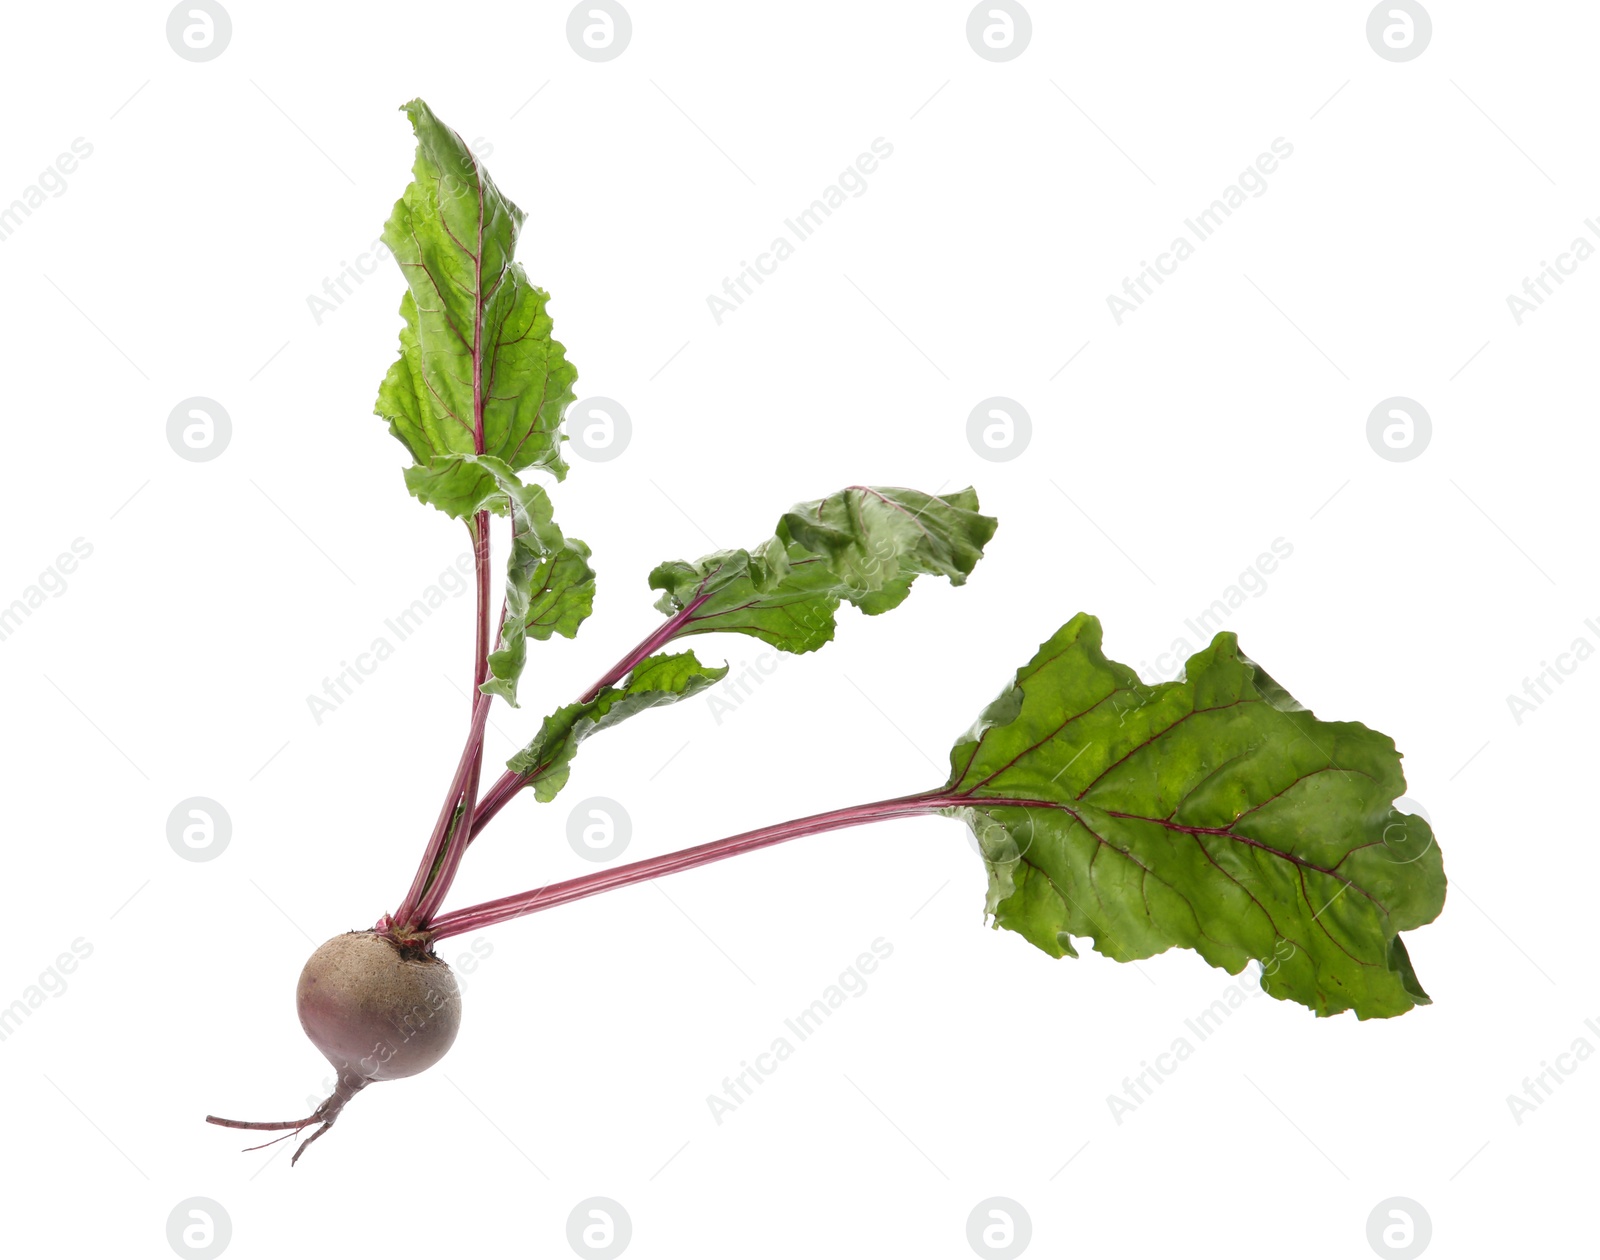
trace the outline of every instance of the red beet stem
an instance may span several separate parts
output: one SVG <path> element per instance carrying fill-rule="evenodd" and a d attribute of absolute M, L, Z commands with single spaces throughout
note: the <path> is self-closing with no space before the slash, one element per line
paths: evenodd
<path fill-rule="evenodd" d="M 642 881 L 690 869 L 808 835 L 894 818 L 926 814 L 963 801 L 933 793 L 918 794 L 844 808 L 788 821 L 599 872 L 455 911 L 437 918 L 431 926 L 433 940 L 442 939 Z"/>

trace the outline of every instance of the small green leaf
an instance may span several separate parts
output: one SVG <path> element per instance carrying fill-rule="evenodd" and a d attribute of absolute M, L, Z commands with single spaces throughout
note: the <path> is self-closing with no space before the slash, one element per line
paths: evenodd
<path fill-rule="evenodd" d="M 502 490 L 503 479 L 508 478 L 521 484 L 515 472 L 505 463 L 492 457 L 465 453 L 439 457 L 425 464 L 417 464 L 404 469 L 404 479 L 411 494 L 421 502 L 436 507 L 454 518 L 470 521 L 479 510 L 488 510 L 497 515 L 505 515 L 509 503 Z"/>
<path fill-rule="evenodd" d="M 524 212 L 503 196 L 458 134 L 444 125 L 420 99 L 404 106 L 418 141 L 412 182 L 395 206 L 382 236 L 404 273 L 409 288 L 401 301 L 400 355 L 381 384 L 375 409 L 417 462 L 406 478 L 414 493 L 452 515 L 463 516 L 463 505 L 485 499 L 493 486 L 484 468 L 456 463 L 450 457 L 478 452 L 500 459 L 515 472 L 537 465 L 560 479 L 567 469 L 559 454 L 559 426 L 577 376 L 561 344 L 552 339 L 546 292 L 533 286 L 513 257 Z"/>
<path fill-rule="evenodd" d="M 1194 949 L 1209 963 L 1236 975 L 1252 958 L 1262 963 L 1262 988 L 1325 1015 L 1353 1009 L 1360 1018 L 1395 1016 L 1429 1000 L 1416 979 L 1399 934 L 1432 921 L 1442 910 L 1446 883 L 1439 851 L 1427 822 L 1392 808 L 1405 785 L 1393 740 L 1354 722 L 1321 722 L 1238 650 L 1234 635 L 1225 632 L 1188 661 L 1184 680 L 1151 686 L 1102 654 L 1099 621 L 1080 614 L 1050 639 L 951 752 L 952 777 L 940 794 L 974 831 L 990 874 L 987 912 L 1052 956 L 1074 953 L 1071 937 L 1088 937 L 1100 953 L 1121 961 L 1146 958 L 1177 945 Z"/>
<path fill-rule="evenodd" d="M 550 501 L 542 487 L 522 485 L 510 474 L 497 480 L 511 503 L 512 535 L 505 591 L 505 614 L 500 644 L 487 658 L 489 677 L 479 688 L 485 693 L 502 696 L 515 708 L 517 684 L 525 664 L 527 636 L 544 642 L 554 633 L 570 639 L 592 611 L 596 577 L 588 564 L 590 549 L 580 540 L 566 538 L 553 520 Z"/>
<path fill-rule="evenodd" d="M 568 704 L 546 718 L 533 740 L 507 763 L 511 771 L 526 776 L 540 802 L 551 800 L 566 784 L 578 745 L 595 732 L 617 724 L 641 711 L 694 696 L 724 678 L 728 667 L 706 667 L 690 651 L 680 653 L 652 656 L 641 662 L 621 685 L 606 687 L 590 701 Z"/>
<path fill-rule="evenodd" d="M 545 640 L 555 633 L 571 639 L 592 610 L 595 576 L 588 564 L 590 549 L 583 541 L 567 538 L 553 520 L 553 511 L 548 495 L 539 485 L 524 485 L 507 464 L 493 457 L 464 454 L 405 470 L 407 483 L 416 497 L 427 504 L 448 500 L 458 509 L 450 513 L 470 521 L 479 510 L 512 517 L 512 537 L 505 588 L 505 615 L 499 647 L 488 655 L 489 678 L 479 689 L 517 706 L 516 687 L 526 659 L 526 637 Z"/>
<path fill-rule="evenodd" d="M 941 497 L 901 488 L 857 486 L 794 508 L 781 517 L 775 535 L 753 550 L 725 550 L 694 561 L 665 562 L 650 573 L 650 587 L 664 592 L 656 607 L 671 616 L 690 610 L 680 635 L 731 631 L 751 635 L 781 650 L 799 654 L 817 649 L 833 637 L 836 609 L 846 601 L 872 616 L 902 603 L 918 574 L 935 574 L 962 585 L 980 558 L 998 522 L 979 513 L 977 496 L 971 488 Z"/>

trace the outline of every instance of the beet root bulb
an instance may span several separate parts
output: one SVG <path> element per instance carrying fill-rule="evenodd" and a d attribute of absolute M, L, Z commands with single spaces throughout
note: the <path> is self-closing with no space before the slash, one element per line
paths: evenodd
<path fill-rule="evenodd" d="M 428 950 L 402 946 L 372 931 L 346 933 L 328 940 L 312 954 L 302 971 L 297 988 L 297 1011 L 307 1036 L 341 1074 L 349 1071 L 369 1082 L 402 1078 L 420 1073 L 438 1062 L 451 1047 L 459 1030 L 461 1006 L 459 991 L 452 969 Z"/>
<path fill-rule="evenodd" d="M 297 984 L 296 1003 L 302 1029 L 337 1071 L 337 1087 L 307 1118 L 292 1121 L 246 1122 L 207 1116 L 209 1122 L 229 1127 L 262 1130 L 290 1130 L 281 1141 L 314 1124 L 320 1127 L 298 1147 L 293 1163 L 310 1143 L 327 1131 L 349 1100 L 370 1083 L 416 1075 L 437 1063 L 452 1046 L 460 1027 L 461 999 L 452 969 L 427 948 L 402 944 L 371 930 L 344 933 L 325 942 L 307 960 Z"/>

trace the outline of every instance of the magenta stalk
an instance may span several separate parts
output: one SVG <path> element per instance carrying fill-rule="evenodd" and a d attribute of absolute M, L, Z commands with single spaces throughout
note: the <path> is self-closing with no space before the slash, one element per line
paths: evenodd
<path fill-rule="evenodd" d="M 468 842 L 476 837 L 496 814 L 525 786 L 526 776 L 507 770 L 484 792 L 475 815 Z"/>
<path fill-rule="evenodd" d="M 431 872 L 436 867 L 434 854 L 439 854 L 436 871 L 430 881 L 424 876 L 425 889 L 410 915 L 403 917 L 397 912 L 394 923 L 403 930 L 412 925 L 423 927 L 438 910 L 452 883 L 471 834 L 482 763 L 483 740 L 492 698 L 485 695 L 475 711 L 469 747 L 475 750 L 463 785 L 461 800 L 465 802 L 455 826 L 448 825 L 442 837 L 443 847 L 441 855 L 438 845 L 432 845 L 425 864 Z"/>
<path fill-rule="evenodd" d="M 479 797 L 484 737 L 490 698 L 475 690 L 472 727 L 450 790 L 407 895 L 395 912 L 383 918 L 384 930 L 430 929 L 467 847 L 499 811 L 529 782 L 531 776 L 507 770 Z M 684 632 L 710 594 L 701 593 L 641 641 L 583 693 L 579 702 L 587 702 L 631 672 L 636 666 Z M 475 657 L 475 688 L 487 678 L 488 513 L 479 513 L 473 533 L 478 602 L 478 632 Z M 454 825 L 459 805 L 461 809 L 459 824 Z"/>
<path fill-rule="evenodd" d="M 626 654 L 580 696 L 579 703 L 586 703 L 594 698 L 600 691 L 622 679 L 642 661 L 657 652 L 676 637 L 692 622 L 694 613 L 710 596 L 702 593 L 665 622 Z M 526 785 L 530 776 L 507 770 L 483 794 L 474 813 L 471 827 L 466 829 L 469 843 L 506 804 Z"/>
<path fill-rule="evenodd" d="M 489 696 L 480 696 L 476 703 L 468 740 L 452 779 L 450 787 L 412 883 L 402 903 L 389 918 L 394 925 L 402 928 L 414 921 L 416 907 L 426 890 L 443 842 L 460 801 L 475 758 L 471 732 L 487 722 Z"/>
<path fill-rule="evenodd" d="M 402 932 L 426 922 L 427 905 L 436 911 L 446 892 L 471 832 L 481 770 L 484 736 L 492 698 L 478 689 L 488 676 L 489 579 L 489 515 L 487 511 L 476 514 L 473 525 L 476 596 L 473 709 L 468 737 L 445 801 L 407 895 L 388 921 Z M 458 804 L 463 807 L 460 827 L 453 827 Z"/>
<path fill-rule="evenodd" d="M 471 931 L 621 887 L 708 864 L 805 836 L 889 819 L 929 814 L 964 800 L 935 793 L 918 794 L 859 805 L 803 817 L 573 879 L 451 912 L 434 920 L 430 929 L 435 940 Z"/>
<path fill-rule="evenodd" d="M 694 612 L 709 598 L 709 594 L 702 593 L 671 617 L 615 664 L 580 696 L 579 703 L 586 703 L 592 700 L 606 687 L 612 685 L 624 677 L 641 662 L 658 651 L 678 635 L 692 621 Z"/>
<path fill-rule="evenodd" d="M 476 750 L 464 791 L 462 812 L 459 821 L 449 832 L 438 871 L 416 908 L 416 922 L 425 926 L 438 913 L 449 891 L 472 835 L 474 818 L 479 802 L 479 789 L 487 721 L 493 698 L 477 690 L 488 678 L 488 513 L 481 513 L 479 519 L 480 553 L 478 559 L 478 635 L 475 695 L 482 699 L 483 704 L 474 708 L 475 725 L 469 737 L 469 746 Z M 506 608 L 503 603 L 495 640 L 496 648 L 502 645 Z"/>

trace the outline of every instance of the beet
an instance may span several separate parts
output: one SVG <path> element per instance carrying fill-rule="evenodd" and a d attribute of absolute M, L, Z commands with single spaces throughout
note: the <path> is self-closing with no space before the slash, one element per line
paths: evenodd
<path fill-rule="evenodd" d="M 334 1092 L 309 1116 L 295 1121 L 247 1122 L 207 1116 L 209 1122 L 230 1127 L 261 1130 L 290 1130 L 281 1141 L 316 1123 L 320 1126 L 297 1150 L 292 1164 L 313 1140 L 325 1133 L 351 1098 L 372 1082 L 410 1077 L 436 1064 L 452 1046 L 460 1027 L 461 1003 L 458 985 L 451 969 L 426 946 L 402 944 L 371 930 L 348 932 L 324 942 L 306 962 L 297 985 L 296 1002 L 302 1028 L 339 1074 Z"/>

